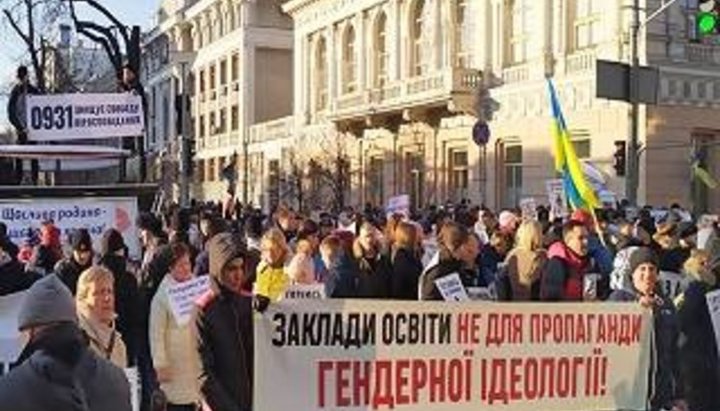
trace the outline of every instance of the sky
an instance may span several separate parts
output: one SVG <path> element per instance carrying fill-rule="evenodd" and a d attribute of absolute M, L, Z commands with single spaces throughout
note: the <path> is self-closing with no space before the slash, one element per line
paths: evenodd
<path fill-rule="evenodd" d="M 24 47 L 3 16 L 0 21 L 0 129 L 7 123 L 6 116 L 6 99 L 5 92 L 9 92 L 9 88 L 5 87 L 6 84 L 11 84 L 13 79 L 16 65 L 22 60 L 24 53 Z M 153 12 L 159 7 L 160 0 L 101 0 L 101 3 L 117 16 L 120 21 L 130 25 L 139 25 L 145 29 L 150 25 Z M 80 18 L 86 18 L 92 15 L 79 9 L 78 13 Z"/>

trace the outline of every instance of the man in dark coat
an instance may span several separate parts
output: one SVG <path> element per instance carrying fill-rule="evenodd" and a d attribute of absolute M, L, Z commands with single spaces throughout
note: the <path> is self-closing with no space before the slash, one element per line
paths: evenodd
<path fill-rule="evenodd" d="M 213 411 L 248 411 L 252 409 L 253 375 L 253 302 L 251 294 L 247 290 L 251 281 L 250 273 L 247 269 L 246 253 L 240 240 L 229 233 L 221 233 L 213 237 L 208 243 L 210 271 L 215 291 L 202 298 L 200 303 L 201 309 L 197 318 L 197 328 L 198 348 L 201 358 L 202 368 L 200 380 L 203 399 Z"/>
<path fill-rule="evenodd" d="M 630 270 L 632 277 L 632 288 L 613 291 L 608 300 L 622 302 L 638 302 L 645 307 L 653 310 L 654 344 L 650 345 L 654 351 L 651 355 L 650 374 L 649 381 L 654 385 L 649 387 L 648 400 L 651 411 L 668 410 L 672 409 L 687 410 L 687 405 L 684 400 L 683 385 L 680 372 L 680 358 L 678 350 L 679 334 L 679 326 L 674 304 L 658 290 L 658 271 L 659 261 L 657 256 L 650 248 L 640 247 L 630 255 Z"/>
<path fill-rule="evenodd" d="M 28 140 L 27 125 L 26 117 L 27 113 L 27 95 L 39 94 L 39 90 L 29 83 L 28 68 L 22 65 L 18 67 L 16 75 L 18 81 L 13 87 L 11 91 L 7 106 L 7 113 L 8 119 L 14 128 L 17 134 L 17 143 L 21 145 L 27 144 Z M 23 165 L 23 160 L 17 159 L 15 165 L 16 180 L 19 185 L 22 181 Z M 33 183 L 37 182 L 39 169 L 38 160 L 32 160 L 31 165 Z"/>
<path fill-rule="evenodd" d="M 589 233 L 585 224 L 581 222 L 570 220 L 563 228 L 563 241 L 558 241 L 551 245 L 548 251 L 549 260 L 545 268 L 541 281 L 541 301 L 582 301 L 584 297 L 584 276 L 588 273 L 591 262 L 588 256 L 589 248 Z"/>
<path fill-rule="evenodd" d="M 18 361 L 19 365 L 0 379 L 0 397 L 3 409 L 11 409 L 15 411 L 37 411 L 56 410 L 79 411 L 131 411 L 130 388 L 123 371 L 91 351 L 78 325 L 73 297 L 60 280 L 54 276 L 48 276 L 37 282 L 29 289 L 18 316 L 18 326 L 20 331 L 29 333 L 30 338 Z"/>
<path fill-rule="evenodd" d="M 703 280 L 697 279 L 688 285 L 678 309 L 681 338 L 680 350 L 681 366 L 686 397 L 690 410 L 707 411 L 720 409 L 720 361 L 711 317 L 706 298 L 706 294 L 720 289 L 720 255 L 716 254 L 706 267 L 707 272 Z"/>
<path fill-rule="evenodd" d="M 92 243 L 91 237 L 87 229 L 77 229 L 71 235 L 70 242 L 73 250 L 71 256 L 60 261 L 55 267 L 54 272 L 63 282 L 74 296 L 76 293 L 78 279 L 81 273 L 87 269 L 92 265 L 93 256 Z"/>
<path fill-rule="evenodd" d="M 8 295 L 28 289 L 40 276 L 35 273 L 25 271 L 22 265 L 17 259 L 13 258 L 12 251 L 6 249 L 7 243 L 0 242 L 0 296 Z"/>
<path fill-rule="evenodd" d="M 126 346 L 128 362 L 131 366 L 135 364 L 138 353 L 138 347 L 140 336 L 140 326 L 142 322 L 140 318 L 140 301 L 137 282 L 135 278 L 127 269 L 127 248 L 121 233 L 114 229 L 109 229 L 103 235 L 101 243 L 101 253 L 100 264 L 106 267 L 113 273 L 114 283 L 115 307 L 117 315 L 116 328 L 122 335 Z"/>

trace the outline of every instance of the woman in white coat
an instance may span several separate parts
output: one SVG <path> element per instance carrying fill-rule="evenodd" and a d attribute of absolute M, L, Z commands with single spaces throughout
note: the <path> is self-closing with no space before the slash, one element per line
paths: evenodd
<path fill-rule="evenodd" d="M 160 284 L 157 292 L 152 300 L 149 327 L 151 351 L 154 366 L 161 389 L 165 394 L 167 401 L 167 411 L 195 411 L 200 398 L 199 389 L 200 362 L 195 340 L 192 321 L 178 323 L 172 312 L 169 300 L 168 289 L 178 284 L 192 280 L 192 269 L 190 261 L 190 251 L 188 246 L 182 243 L 171 244 L 172 260 L 169 271 Z"/>

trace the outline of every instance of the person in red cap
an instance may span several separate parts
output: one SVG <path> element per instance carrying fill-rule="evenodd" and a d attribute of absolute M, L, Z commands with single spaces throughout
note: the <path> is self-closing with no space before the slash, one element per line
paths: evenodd
<path fill-rule="evenodd" d="M 613 267 L 613 256 L 609 249 L 604 245 L 600 237 L 601 233 L 596 232 L 598 227 L 593 216 L 587 211 L 583 209 L 576 209 L 571 215 L 570 221 L 576 221 L 584 225 L 587 229 L 589 233 L 588 242 L 588 255 L 592 260 L 594 270 L 607 277 L 612 271 Z"/>

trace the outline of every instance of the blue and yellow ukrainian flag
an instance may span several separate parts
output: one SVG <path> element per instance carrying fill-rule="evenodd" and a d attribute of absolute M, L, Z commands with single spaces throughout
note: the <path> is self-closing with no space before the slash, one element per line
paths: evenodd
<path fill-rule="evenodd" d="M 551 104 L 551 108 L 553 117 L 553 129 L 555 169 L 561 175 L 566 195 L 570 204 L 573 209 L 585 209 L 592 212 L 595 208 L 599 208 L 600 203 L 591 185 L 589 185 L 585 177 L 581 163 L 578 159 L 571 140 L 552 79 L 548 77 L 547 81 Z"/>

